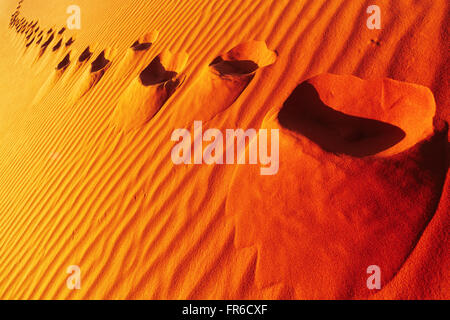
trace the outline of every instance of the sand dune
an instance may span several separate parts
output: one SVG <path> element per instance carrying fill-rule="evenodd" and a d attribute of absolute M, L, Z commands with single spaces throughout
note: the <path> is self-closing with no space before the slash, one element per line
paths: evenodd
<path fill-rule="evenodd" d="M 366 26 L 368 1 L 224 0 L 193 1 L 77 0 L 82 12 L 81 30 L 69 30 L 66 24 L 68 0 L 27 1 L 3 0 L 0 4 L 0 220 L 0 299 L 271 299 L 360 298 L 367 299 L 450 298 L 448 240 L 450 190 L 448 168 L 448 31 L 449 3 L 444 0 L 377 1 L 382 13 L 382 30 L 371 30 Z M 194 121 L 203 121 L 203 129 L 279 129 L 279 173 L 261 177 L 259 165 L 173 165 L 171 133 L 177 128 L 193 129 Z M 367 290 L 367 266 L 375 264 L 382 269 L 382 290 Z M 69 290 L 66 284 L 69 265 L 81 266 L 81 290 Z"/>

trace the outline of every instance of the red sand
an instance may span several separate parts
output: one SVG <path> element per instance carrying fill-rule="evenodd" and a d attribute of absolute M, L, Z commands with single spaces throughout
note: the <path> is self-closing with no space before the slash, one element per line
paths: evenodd
<path fill-rule="evenodd" d="M 381 31 L 366 26 L 368 1 L 226 0 L 120 0 L 102 1 L 76 0 L 81 10 L 81 30 L 68 30 L 66 23 L 69 0 L 28 1 L 2 0 L 0 6 L 0 299 L 270 299 L 449 299 L 449 220 L 450 192 L 448 123 L 450 119 L 448 69 L 449 2 L 445 0 L 376 0 L 381 10 Z M 191 131 L 195 120 L 203 122 L 203 129 L 279 129 L 280 159 L 278 175 L 261 176 L 259 165 L 173 165 L 171 132 L 182 127 Z M 381 290 L 369 290 L 366 285 L 369 265 L 381 267 Z M 81 289 L 67 288 L 67 268 L 73 264 L 81 268 Z"/>

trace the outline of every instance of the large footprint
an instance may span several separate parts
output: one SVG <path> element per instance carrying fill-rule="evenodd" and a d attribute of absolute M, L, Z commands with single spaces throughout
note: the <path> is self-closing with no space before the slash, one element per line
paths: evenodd
<path fill-rule="evenodd" d="M 173 54 L 167 50 L 156 57 L 130 84 L 120 97 L 118 103 L 112 116 L 112 121 L 116 127 L 121 130 L 127 131 L 138 128 L 150 120 L 156 114 L 175 91 L 182 82 L 183 78 L 178 76 L 187 64 L 188 56 L 186 53 Z"/>
<path fill-rule="evenodd" d="M 233 217 L 236 228 L 235 245 L 239 247 L 255 246 L 258 250 L 256 281 L 258 286 L 266 287 L 276 283 L 283 283 L 291 288 L 293 296 L 300 299 L 365 298 L 374 293 L 365 286 L 369 275 L 365 272 L 371 264 L 381 267 L 382 286 L 391 280 L 408 256 L 437 207 L 446 174 L 445 150 L 447 142 L 445 129 L 434 132 L 433 123 L 435 104 L 431 91 L 421 86 L 390 80 L 366 81 L 350 76 L 323 75 L 305 82 L 295 89 L 282 107 L 272 110 L 264 119 L 263 128 L 279 130 L 279 172 L 272 176 L 260 176 L 260 166 L 238 166 L 234 174 L 226 204 L 226 214 Z"/>
<path fill-rule="evenodd" d="M 238 45 L 227 53 L 218 57 L 208 66 L 203 70 L 201 74 L 188 90 L 191 94 L 183 97 L 183 102 L 184 108 L 175 111 L 177 122 L 185 122 L 188 124 L 196 120 L 208 121 L 220 112 L 225 110 L 234 103 L 255 76 L 256 71 L 260 68 L 273 64 L 276 60 L 277 56 L 275 52 L 268 49 L 265 41 L 250 41 Z"/>

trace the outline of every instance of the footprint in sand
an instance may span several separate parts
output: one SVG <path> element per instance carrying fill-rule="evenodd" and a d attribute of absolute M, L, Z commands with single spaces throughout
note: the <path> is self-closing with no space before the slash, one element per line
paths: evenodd
<path fill-rule="evenodd" d="M 70 58 L 71 54 L 70 51 L 58 65 L 57 64 L 56 70 L 58 71 L 62 71 L 66 70 L 69 65 L 71 62 Z"/>
<path fill-rule="evenodd" d="M 42 45 L 40 49 L 39 56 L 38 54 L 38 59 L 42 57 L 42 55 L 43 55 L 50 44 L 54 39 L 54 34 L 51 34 L 48 38 Z"/>
<path fill-rule="evenodd" d="M 132 44 L 131 48 L 134 52 L 145 51 L 149 49 L 157 40 L 159 35 L 159 31 L 155 31 L 148 33 L 143 36 L 137 40 Z"/>
<path fill-rule="evenodd" d="M 81 75 L 74 87 L 72 97 L 72 101 L 75 101 L 79 98 L 83 96 L 95 86 L 102 78 L 111 65 L 112 58 L 115 54 L 115 51 L 110 48 L 107 48 L 101 52 L 91 64 L 91 67 L 86 69 Z M 88 47 L 82 54 L 79 58 L 79 67 L 83 64 L 90 58 L 91 54 Z"/>
<path fill-rule="evenodd" d="M 185 53 L 172 54 L 168 49 L 156 57 L 130 84 L 120 97 L 118 103 L 112 116 L 112 121 L 116 127 L 122 130 L 127 131 L 138 128 L 150 120 L 161 108 L 164 104 L 181 84 L 184 77 L 178 76 L 184 68 L 189 56 Z"/>
<path fill-rule="evenodd" d="M 117 76 L 116 75 L 117 81 L 126 81 L 130 76 L 133 77 L 136 70 L 142 69 L 143 63 L 146 63 L 147 59 L 146 59 L 151 47 L 156 42 L 159 35 L 159 31 L 155 31 L 146 34 L 134 42 L 131 46 L 126 52 L 124 57 L 120 61 L 116 72 Z"/>
<path fill-rule="evenodd" d="M 177 120 L 183 122 L 190 123 L 196 120 L 208 121 L 216 115 L 231 106 L 253 79 L 257 70 L 270 65 L 276 61 L 277 57 L 276 53 L 268 48 L 264 41 L 251 41 L 240 44 L 225 54 L 218 57 L 207 67 L 203 70 L 201 74 L 188 90 L 192 93 L 185 97 L 184 104 L 186 107 L 175 111 Z"/>
<path fill-rule="evenodd" d="M 97 74 L 98 72 L 102 72 L 102 75 L 106 70 L 108 66 L 109 66 L 111 61 L 106 58 L 106 50 L 103 50 L 98 56 L 92 63 L 91 68 L 91 73 L 93 74 Z"/>
<path fill-rule="evenodd" d="M 435 104 L 432 92 L 425 87 L 387 79 L 367 81 L 351 76 L 339 76 L 326 74 L 314 78 L 298 86 L 282 106 L 269 112 L 262 124 L 264 129 L 279 129 L 279 172 L 272 176 L 261 176 L 259 166 L 240 166 L 235 169 L 226 204 L 226 214 L 234 219 L 236 229 L 235 244 L 238 248 L 253 246 L 258 247 L 257 286 L 265 287 L 278 282 L 291 284 L 294 295 L 300 299 L 321 296 L 333 298 L 366 298 L 372 293 L 367 290 L 364 273 L 368 266 L 375 264 L 381 267 L 383 284 L 390 281 L 414 247 L 418 238 L 433 215 L 441 194 L 446 174 L 446 158 L 434 156 L 445 154 L 447 143 L 447 128 L 434 129 Z"/>
<path fill-rule="evenodd" d="M 64 37 L 56 36 L 53 32 L 39 48 L 37 54 L 33 53 L 29 58 L 35 60 L 31 63 L 38 65 L 34 72 L 35 74 L 39 74 L 45 70 L 50 66 L 54 66 L 66 53 L 66 49 L 63 45 L 64 41 Z M 50 54 L 46 54 L 47 51 Z"/>
<path fill-rule="evenodd" d="M 62 45 L 63 39 L 60 39 L 57 44 L 53 47 L 52 51 L 54 52 L 58 50 Z"/>
<path fill-rule="evenodd" d="M 72 45 L 75 41 L 76 40 L 72 37 L 65 43 L 65 47 L 68 47 Z"/>
<path fill-rule="evenodd" d="M 82 53 L 77 61 L 81 64 L 86 62 L 90 59 L 93 54 L 90 50 L 90 49 L 89 45 Z"/>
<path fill-rule="evenodd" d="M 43 36 L 41 35 L 36 43 L 36 45 L 38 45 L 42 42 L 43 38 Z"/>
<path fill-rule="evenodd" d="M 377 154 L 396 145 L 405 138 L 405 132 L 397 126 L 377 120 L 349 115 L 329 107 L 322 101 L 314 85 L 308 82 L 305 82 L 296 88 L 284 105 L 278 116 L 278 120 L 282 126 L 292 131 L 297 132 L 314 142 L 326 151 L 338 154 L 344 154 L 356 157 L 362 157 Z M 390 153 L 398 147 L 398 146 L 390 150 Z"/>
<path fill-rule="evenodd" d="M 41 86 L 39 90 L 36 94 L 32 102 L 32 105 L 38 103 L 52 88 L 63 76 L 65 74 L 71 63 L 71 58 L 72 52 L 68 52 L 65 56 L 57 65 L 54 71 L 47 79 L 45 83 Z"/>
<path fill-rule="evenodd" d="M 375 155 L 380 156 L 390 156 L 405 151 L 428 136 L 433 132 L 432 120 L 435 113 L 435 104 L 433 95 L 428 89 L 420 86 L 387 79 L 366 81 L 352 76 L 341 76 L 330 74 L 326 74 L 311 79 L 297 87 L 286 102 L 278 117 L 282 125 L 307 137 L 326 150 L 338 154 L 345 154 L 356 157 Z M 425 107 L 419 109 L 418 104 Z"/>
<path fill-rule="evenodd" d="M 26 45 L 26 49 L 27 48 L 34 42 L 35 38 L 34 36 Z"/>

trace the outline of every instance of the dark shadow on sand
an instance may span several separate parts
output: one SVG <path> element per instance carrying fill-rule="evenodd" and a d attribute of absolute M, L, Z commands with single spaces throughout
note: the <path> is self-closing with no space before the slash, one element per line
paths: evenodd
<path fill-rule="evenodd" d="M 323 103 L 319 95 L 314 86 L 306 82 L 304 82 L 297 87 L 285 102 L 278 115 L 278 119 L 281 125 L 290 130 L 301 134 L 317 144 L 325 150 L 331 152 L 338 154 L 344 154 L 356 157 L 363 157 L 373 155 L 385 150 L 393 146 L 402 140 L 406 135 L 404 131 L 398 127 L 381 121 L 353 116 L 337 111 Z"/>
<path fill-rule="evenodd" d="M 159 57 L 157 57 L 140 73 L 140 80 L 144 86 L 148 86 L 160 84 L 170 80 L 177 76 L 177 72 L 171 71 L 166 70 L 164 66 L 162 65 Z"/>

